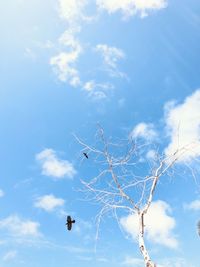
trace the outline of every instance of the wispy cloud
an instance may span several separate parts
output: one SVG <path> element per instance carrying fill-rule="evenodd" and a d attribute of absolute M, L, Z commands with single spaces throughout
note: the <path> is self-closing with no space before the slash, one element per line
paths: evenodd
<path fill-rule="evenodd" d="M 104 99 L 108 97 L 108 93 L 115 88 L 114 87 L 111 83 L 104 82 L 106 83 L 99 83 L 94 80 L 88 80 L 83 86 L 83 90 L 85 90 L 88 94 L 88 96 L 94 100 L 100 100 Z"/>
<path fill-rule="evenodd" d="M 80 72 L 78 64 L 80 60 L 80 56 L 85 53 L 84 45 L 77 37 L 80 33 L 85 24 L 92 21 L 97 15 L 91 17 L 86 15 L 86 6 L 92 3 L 86 0 L 58 0 L 58 11 L 59 17 L 65 21 L 67 29 L 58 37 L 57 44 L 59 52 L 50 58 L 49 63 L 57 77 L 61 82 L 65 82 L 74 87 L 79 87 L 83 89 L 88 95 L 92 100 L 105 100 L 108 96 L 108 90 L 114 87 L 111 83 L 106 82 L 104 83 L 95 81 L 89 78 L 88 81 L 84 81 L 84 73 Z M 105 44 L 98 44 L 95 49 L 97 52 L 101 53 L 103 60 L 103 64 L 104 68 L 108 73 L 110 77 L 126 77 L 126 74 L 120 71 L 118 67 L 119 61 L 125 57 L 125 53 L 120 49 L 115 47 L 111 47 Z M 92 47 L 88 42 L 87 46 L 89 50 L 93 50 L 93 45 Z"/>
<path fill-rule="evenodd" d="M 171 248 L 175 248 L 178 246 L 178 242 L 174 235 L 172 231 L 175 227 L 176 223 L 174 218 L 167 214 L 171 211 L 171 210 L 169 205 L 166 202 L 158 200 L 160 201 L 153 202 L 149 210 L 149 211 L 145 217 L 145 223 L 146 227 L 145 228 L 147 239 L 152 242 L 155 243 L 159 244 L 164 245 Z M 138 231 L 138 218 L 137 214 L 133 214 L 135 215 L 130 215 L 121 219 L 121 223 L 124 229 L 131 235 L 134 240 L 136 240 Z"/>
<path fill-rule="evenodd" d="M 65 178 L 65 177 L 69 178 L 73 178 L 75 176 L 76 172 L 75 168 L 74 168 L 73 164 L 66 160 L 59 159 L 56 154 L 56 152 L 52 149 L 44 149 L 43 151 L 36 155 L 36 159 L 40 164 L 42 168 L 42 174 L 48 176 L 53 177 L 57 179 Z"/>
<path fill-rule="evenodd" d="M 77 21 L 83 20 L 87 20 L 87 18 L 84 14 L 84 10 L 89 1 L 86 0 L 58 0 L 58 4 L 59 14 L 61 18 L 67 21 L 70 25 L 74 25 Z"/>
<path fill-rule="evenodd" d="M 71 53 L 62 52 L 59 54 L 55 56 L 50 59 L 50 65 L 53 66 L 54 71 L 60 81 L 64 82 L 68 81 L 71 86 L 76 87 L 79 85 L 80 85 L 80 79 L 78 70 L 74 67 L 73 68 L 73 63 L 75 63 L 78 57 L 79 52 L 78 54 L 76 51 L 69 52 Z"/>
<path fill-rule="evenodd" d="M 3 257 L 3 261 L 9 261 L 14 259 L 14 257 L 15 259 L 17 255 L 17 251 L 15 250 L 11 250 L 7 252 Z"/>
<path fill-rule="evenodd" d="M 61 51 L 56 55 L 51 57 L 49 62 L 57 76 L 59 80 L 63 82 L 68 82 L 73 88 L 81 85 L 80 75 L 78 69 L 76 65 L 79 59 L 79 57 L 83 49 L 80 41 L 76 38 L 76 34 L 80 32 L 81 28 L 81 21 L 83 21 L 87 18 L 84 14 L 84 9 L 88 2 L 84 0 L 58 0 L 58 13 L 61 19 L 66 21 L 67 30 L 63 32 L 58 39 L 58 43 Z"/>
<path fill-rule="evenodd" d="M 195 157 L 200 156 L 200 90 L 197 90 L 191 95 L 186 98 L 182 104 L 175 104 L 175 102 L 170 102 L 165 105 L 165 115 L 166 129 L 170 138 L 170 142 L 168 146 L 165 151 L 166 155 L 171 155 L 178 149 L 185 147 L 186 153 L 178 160 L 181 161 L 189 160 Z"/>
<path fill-rule="evenodd" d="M 115 77 L 125 77 L 126 75 L 120 71 L 119 70 L 118 65 L 118 61 L 125 58 L 125 54 L 122 50 L 118 48 L 113 46 L 109 46 L 106 44 L 98 44 L 96 47 L 96 51 L 100 53 L 102 55 L 103 61 L 105 68 L 108 72 L 110 76 Z"/>
<path fill-rule="evenodd" d="M 150 10 L 157 10 L 166 7 L 166 0 L 127 0 L 123 1 L 119 0 L 96 0 L 95 5 L 89 0 L 57 0 L 57 8 L 59 17 L 66 23 L 66 31 L 58 37 L 57 44 L 53 46 L 58 48 L 59 52 L 51 56 L 49 63 L 59 80 L 68 84 L 73 87 L 79 87 L 83 89 L 88 88 L 88 84 L 91 80 L 85 82 L 83 77 L 84 73 L 80 72 L 79 66 L 80 56 L 85 53 L 84 48 L 84 44 L 77 37 L 85 26 L 100 17 L 99 9 L 106 9 L 110 14 L 120 10 L 125 16 L 129 16 L 138 13 L 142 16 L 147 15 Z M 125 53 L 120 49 L 113 46 L 109 46 L 106 44 L 97 44 L 96 49 L 102 56 L 105 70 L 109 73 L 110 77 L 119 77 L 127 78 L 126 74 L 119 70 L 118 65 L 119 61 L 125 57 Z M 91 99 L 100 100 L 106 99 L 107 95 L 103 88 L 99 88 L 101 83 L 97 82 L 94 87 L 99 90 L 85 90 Z M 93 13 L 91 16 L 87 15 L 87 7 L 89 7 L 93 4 Z M 86 46 L 92 49 L 88 41 Z"/>
<path fill-rule="evenodd" d="M 76 67 L 76 64 L 82 51 L 82 47 L 79 41 L 75 36 L 76 33 L 80 30 L 78 27 L 75 26 L 71 27 L 67 30 L 59 37 L 58 41 L 60 45 L 65 47 L 62 52 L 50 58 L 50 65 L 51 65 L 59 80 L 63 82 L 68 82 L 71 86 L 75 87 L 81 84 L 79 72 Z"/>
<path fill-rule="evenodd" d="M 157 156 L 157 152 L 154 150 L 152 149 L 148 151 L 146 155 L 146 158 L 149 160 L 154 160 L 152 161 L 156 160 Z"/>
<path fill-rule="evenodd" d="M 80 218 L 77 218 L 78 223 L 76 225 L 75 223 L 74 230 L 76 233 L 81 235 L 82 233 L 85 236 L 86 233 L 90 235 L 90 239 L 91 237 L 91 233 L 88 232 L 91 230 L 92 230 L 92 224 L 88 221 L 84 220 Z M 87 236 L 86 237 L 87 239 Z"/>
<path fill-rule="evenodd" d="M 3 197 L 5 194 L 3 190 L 1 188 L 0 190 L 0 197 Z"/>
<path fill-rule="evenodd" d="M 157 137 L 157 133 L 153 124 L 149 123 L 146 123 L 142 122 L 138 124 L 133 128 L 133 129 L 130 134 L 130 138 L 136 139 L 138 138 L 142 138 L 148 141 L 152 141 L 153 140 Z"/>
<path fill-rule="evenodd" d="M 39 228 L 40 224 L 37 222 L 30 220 L 25 220 L 21 219 L 18 215 L 12 215 L 4 219 L 0 220 L 0 229 L 4 229 L 8 231 L 10 233 L 15 236 L 24 237 L 35 237 L 40 236 Z"/>
<path fill-rule="evenodd" d="M 123 16 L 125 17 L 129 17 L 138 14 L 142 17 L 147 16 L 151 11 L 166 8 L 167 4 L 167 0 L 97 0 L 97 6 L 102 9 L 105 9 L 109 14 L 114 13 L 119 11 L 122 12 Z"/>
<path fill-rule="evenodd" d="M 56 198 L 54 195 L 50 194 L 51 195 L 45 195 L 37 198 L 34 204 L 35 207 L 40 208 L 48 212 L 52 212 L 53 211 L 59 207 L 63 207 L 64 203 L 65 203 L 64 199 L 60 198 Z"/>
<path fill-rule="evenodd" d="M 195 200 L 187 204 L 184 204 L 184 208 L 189 210 L 200 211 L 200 199 L 196 199 L 198 200 Z"/>

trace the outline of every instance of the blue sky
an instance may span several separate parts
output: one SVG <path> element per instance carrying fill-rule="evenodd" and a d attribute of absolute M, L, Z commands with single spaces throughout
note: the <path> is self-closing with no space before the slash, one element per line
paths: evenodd
<path fill-rule="evenodd" d="M 94 144 L 97 122 L 101 124 L 108 137 L 124 139 L 130 137 L 154 143 L 153 147 L 141 155 L 142 168 L 141 176 L 149 175 L 146 162 L 151 161 L 155 154 L 154 148 L 159 146 L 159 152 L 169 156 L 179 146 L 195 143 L 180 162 L 172 178 L 163 177 L 157 188 L 151 214 L 150 226 L 147 236 L 147 244 L 153 259 L 162 267 L 198 267 L 200 260 L 198 253 L 200 241 L 196 233 L 196 225 L 200 212 L 199 188 L 189 168 L 193 169 L 198 184 L 198 169 L 200 123 L 200 57 L 199 53 L 200 31 L 200 2 L 193 0 L 148 0 L 106 0 L 43 0 L 6 0 L 0 4 L 1 59 L 0 66 L 1 79 L 0 86 L 0 144 L 1 172 L 0 195 L 0 247 L 1 267 L 18 266 L 40 267 L 49 266 L 116 266 L 143 266 L 142 259 L 135 241 L 135 218 L 123 213 L 119 214 L 119 225 L 112 216 L 106 216 L 100 226 L 99 239 L 95 241 L 96 229 L 95 218 L 101 207 L 85 200 L 85 195 L 78 190 L 82 187 L 80 179 L 91 178 L 96 175 L 100 167 L 95 165 L 92 159 L 85 160 L 80 153 L 81 148 L 73 136 L 74 133 L 87 143 Z M 66 214 L 71 214 L 77 221 L 71 233 L 65 229 Z"/>

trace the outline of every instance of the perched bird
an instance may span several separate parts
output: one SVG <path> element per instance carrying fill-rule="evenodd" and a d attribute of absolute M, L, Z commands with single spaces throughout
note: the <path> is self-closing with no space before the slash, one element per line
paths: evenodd
<path fill-rule="evenodd" d="M 88 160 L 88 156 L 87 153 L 83 152 L 83 154 Z"/>
<path fill-rule="evenodd" d="M 75 223 L 75 220 L 73 220 L 72 221 L 71 216 L 67 216 L 67 223 L 66 221 L 67 229 L 70 231 L 72 228 L 72 224 Z"/>

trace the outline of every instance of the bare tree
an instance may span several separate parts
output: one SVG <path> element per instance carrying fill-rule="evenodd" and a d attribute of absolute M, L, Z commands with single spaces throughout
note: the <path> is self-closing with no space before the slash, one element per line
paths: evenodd
<path fill-rule="evenodd" d="M 138 244 L 146 267 L 156 267 L 156 264 L 152 261 L 145 244 L 145 218 L 152 203 L 158 182 L 162 176 L 169 175 L 173 175 L 172 171 L 175 164 L 188 150 L 188 147 L 179 148 L 170 156 L 155 154 L 154 159 L 149 163 L 146 162 L 144 155 L 151 148 L 151 144 L 145 144 L 131 140 L 119 140 L 115 143 L 112 141 L 105 138 L 104 131 L 100 126 L 96 136 L 96 146 L 90 146 L 76 136 L 75 137 L 78 142 L 82 147 L 82 154 L 86 153 L 89 159 L 93 161 L 98 172 L 96 176 L 88 180 L 82 180 L 87 192 L 93 194 L 92 200 L 101 204 L 101 209 L 98 215 L 98 227 L 102 216 L 109 211 L 113 211 L 115 215 L 118 209 L 122 209 L 126 210 L 131 214 L 137 214 L 138 216 L 139 227 L 138 232 Z M 147 175 L 140 175 L 145 171 L 148 163 L 149 171 Z"/>

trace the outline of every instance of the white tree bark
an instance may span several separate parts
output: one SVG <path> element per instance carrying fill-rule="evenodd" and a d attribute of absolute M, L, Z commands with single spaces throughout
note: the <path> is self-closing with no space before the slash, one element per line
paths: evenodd
<path fill-rule="evenodd" d="M 144 212 L 139 212 L 138 217 L 139 215 L 139 233 L 138 237 L 139 247 L 145 263 L 145 267 L 156 267 L 156 264 L 152 262 L 152 261 L 149 255 L 145 245 L 144 236 L 144 227 L 145 229 L 144 220 Z"/>

